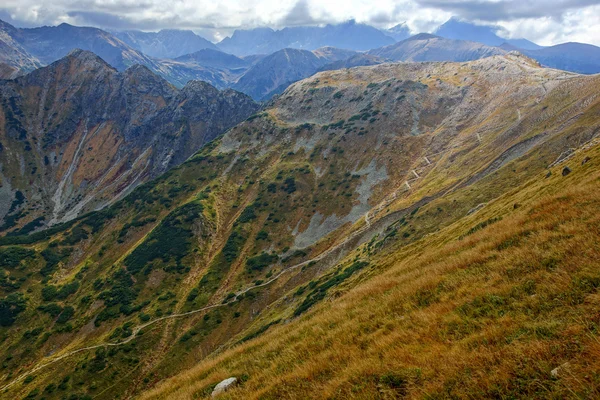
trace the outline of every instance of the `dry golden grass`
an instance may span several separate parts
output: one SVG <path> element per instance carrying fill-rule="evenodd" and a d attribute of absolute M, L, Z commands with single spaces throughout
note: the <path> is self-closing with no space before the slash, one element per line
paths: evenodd
<path fill-rule="evenodd" d="M 600 150 L 594 149 L 568 163 L 575 170 L 567 177 L 560 176 L 560 165 L 549 180 L 539 177 L 495 201 L 475 216 L 466 217 L 447 228 L 405 248 L 387 250 L 373 256 L 368 274 L 372 276 L 337 298 L 323 303 L 307 315 L 270 330 L 261 337 L 228 350 L 165 382 L 144 395 L 142 399 L 195 399 L 210 395 L 212 387 L 221 380 L 231 376 L 241 377 L 244 382 L 221 398 L 243 399 L 349 398 L 354 399 L 399 398 L 598 398 L 600 394 L 600 244 Z M 502 220 L 462 239 L 457 239 L 479 222 L 500 213 Z M 593 160 L 580 167 L 581 158 L 590 154 Z M 558 376 L 553 378 L 551 371 L 560 366 Z"/>

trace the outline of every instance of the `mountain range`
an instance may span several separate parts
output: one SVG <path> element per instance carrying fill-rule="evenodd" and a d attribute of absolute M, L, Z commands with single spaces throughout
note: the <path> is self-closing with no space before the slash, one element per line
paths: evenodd
<path fill-rule="evenodd" d="M 217 50 L 217 48 L 214 44 L 203 38 L 188 30 L 170 30 L 169 29 L 156 32 L 145 32 L 133 30 L 125 31 L 113 31 L 112 34 L 133 48 L 152 57 L 161 58 L 168 58 L 172 59 L 206 49 Z"/>
<path fill-rule="evenodd" d="M 63 24 L 58 26 L 24 29 L 14 27 L 4 22 L 0 23 L 0 77 L 13 78 L 57 60 L 75 48 L 92 51 L 118 70 L 123 71 L 131 65 L 141 64 L 181 89 L 189 80 L 204 80 L 219 89 L 234 88 L 252 96 L 256 100 L 267 100 L 273 95 L 280 93 L 291 83 L 309 76 L 322 69 L 343 68 L 380 63 L 387 61 L 467 61 L 515 50 L 537 60 L 544 66 L 582 73 L 600 73 L 600 47 L 576 43 L 567 43 L 555 46 L 541 47 L 523 39 L 505 39 L 498 36 L 494 28 L 475 25 L 453 18 L 438 28 L 435 35 L 421 34 L 411 36 L 406 24 L 399 24 L 388 30 L 380 31 L 372 27 L 352 21 L 343 24 L 320 27 L 305 27 L 287 28 L 277 31 L 266 28 L 235 31 L 233 35 L 217 44 L 213 44 L 190 31 L 168 30 L 157 32 L 125 31 L 111 33 L 95 28 L 79 27 Z M 331 59 L 308 52 L 325 48 L 337 48 L 347 59 Z M 294 59 L 285 59 L 286 55 L 293 55 Z M 331 61 L 337 64 L 326 67 Z M 356 51 L 369 56 L 358 55 Z"/>
<path fill-rule="evenodd" d="M 364 24 L 359 24 L 352 20 L 345 23 L 334 25 L 327 25 L 323 27 L 289 27 L 279 30 L 275 30 L 268 28 L 260 28 L 249 30 L 235 30 L 231 37 L 226 38 L 217 44 L 220 50 L 239 56 L 245 56 L 255 54 L 269 54 L 285 48 L 294 48 L 308 50 L 314 50 L 321 47 L 336 47 L 342 49 L 358 51 L 364 51 L 394 43 L 394 39 L 375 28 Z"/>
<path fill-rule="evenodd" d="M 179 90 L 141 65 L 119 72 L 91 53 L 79 50 L 48 66 L 0 84 L 2 103 L 0 133 L 4 197 L 2 203 L 15 225 L 0 240 L 0 361 L 0 393 L 7 398 L 187 399 L 210 398 L 218 384 L 231 377 L 236 384 L 219 398 L 415 398 L 596 397 L 597 307 L 600 284 L 598 214 L 600 78 L 541 67 L 538 62 L 515 51 L 455 62 L 398 62 L 323 71 L 290 85 L 260 109 L 249 97 L 194 81 Z M 147 165 L 148 179 L 134 189 L 120 191 L 99 209 L 89 208 L 73 219 L 63 217 L 111 178 L 93 179 L 113 171 L 137 173 L 136 164 Z M 286 49 L 280 51 L 274 65 L 296 56 L 311 67 L 315 56 L 338 62 L 349 56 L 331 48 L 312 51 Z M 416 58 L 427 56 L 401 43 L 390 55 Z M 29 222 L 37 213 L 55 223 L 45 230 Z M 269 88 L 288 79 L 271 70 Z M 438 37 L 420 37 L 426 48 L 440 42 Z"/>

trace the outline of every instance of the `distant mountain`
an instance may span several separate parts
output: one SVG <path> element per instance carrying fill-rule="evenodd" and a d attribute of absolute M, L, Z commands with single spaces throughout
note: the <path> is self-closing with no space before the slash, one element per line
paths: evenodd
<path fill-rule="evenodd" d="M 236 30 L 231 37 L 226 38 L 218 44 L 219 50 L 240 56 L 255 54 L 269 54 L 285 48 L 293 48 L 311 50 L 326 46 L 359 51 L 364 51 L 395 43 L 393 39 L 375 28 L 364 24 L 359 24 L 353 21 L 335 25 L 327 25 L 323 27 L 300 27 L 286 28 L 276 31 L 269 28 L 260 28 L 249 30 Z"/>
<path fill-rule="evenodd" d="M 96 28 L 78 27 L 64 24 L 54 27 L 45 27 L 29 29 L 16 28 L 4 22 L 0 22 L 0 62 L 16 67 L 19 71 L 17 75 L 51 63 L 63 57 L 71 51 L 78 48 L 93 52 L 117 70 L 122 71 L 133 65 L 137 64 L 145 66 L 178 87 L 183 87 L 189 80 L 204 80 L 219 88 L 225 88 L 230 86 L 231 82 L 237 80 L 239 74 L 231 76 L 228 72 L 194 63 L 179 62 L 166 59 L 160 60 L 151 57 L 133 48 L 108 32 Z M 170 33 L 186 35 L 185 31 L 162 31 L 164 37 L 168 37 Z"/>
<path fill-rule="evenodd" d="M 355 51 L 342 49 L 329 46 L 321 47 L 311 52 L 324 61 L 329 62 L 333 62 L 345 60 L 354 56 L 358 53 Z"/>
<path fill-rule="evenodd" d="M 174 58 L 199 51 L 205 49 L 217 50 L 217 47 L 212 43 L 189 30 L 185 30 L 165 29 L 158 32 L 144 32 L 136 30 L 122 31 L 116 31 L 111 33 L 115 36 L 133 48 L 146 54 L 152 57 L 161 58 Z"/>
<path fill-rule="evenodd" d="M 238 90 L 247 94 L 257 100 L 265 100 L 276 94 L 280 93 L 284 90 L 292 83 L 307 77 L 315 73 L 319 68 L 327 63 L 327 59 L 319 57 L 310 51 L 295 49 L 283 49 L 272 54 L 259 61 L 246 72 L 233 87 Z"/>
<path fill-rule="evenodd" d="M 338 49 L 331 47 L 324 47 L 313 51 L 294 49 L 283 49 L 263 58 L 248 69 L 232 87 L 258 100 L 266 100 L 286 89 L 290 84 L 313 75 L 323 66 L 332 62 L 341 62 L 358 54 L 353 51 Z"/>
<path fill-rule="evenodd" d="M 587 44 L 573 42 L 569 42 L 536 50 L 529 50 L 508 45 L 500 46 L 506 50 L 517 50 L 536 60 L 545 66 L 558 69 L 585 74 L 591 74 L 600 73 L 600 47 Z"/>
<path fill-rule="evenodd" d="M 491 56 L 506 54 L 505 50 L 495 47 L 487 46 L 483 44 L 469 41 L 448 39 L 439 36 L 428 34 L 419 34 L 410 38 L 392 45 L 370 51 L 368 54 L 396 61 L 469 61 Z"/>
<path fill-rule="evenodd" d="M 0 79 L 12 79 L 17 76 L 18 76 L 19 70 L 12 66 L 8 64 L 4 63 L 0 63 Z"/>
<path fill-rule="evenodd" d="M 406 39 L 410 37 L 411 36 L 410 31 L 406 23 L 400 23 L 393 27 L 388 29 L 382 30 L 383 33 L 388 36 L 391 37 L 397 41 L 401 41 Z"/>
<path fill-rule="evenodd" d="M 0 63 L 4 64 L 2 75 L 0 77 L 5 78 L 12 78 L 19 74 L 29 72 L 41 66 L 40 60 L 28 53 L 11 35 L 15 33 L 16 29 L 10 25 L 0 21 Z M 10 74 L 8 71 L 10 66 Z"/>
<path fill-rule="evenodd" d="M 362 66 L 369 66 L 381 64 L 390 61 L 383 58 L 368 54 L 360 53 L 346 59 L 337 61 L 327 64 L 319 69 L 319 72 L 322 71 L 336 70 L 348 68 L 352 68 Z"/>
<path fill-rule="evenodd" d="M 499 37 L 495 32 L 499 29 L 488 26 L 477 25 L 457 19 L 456 17 L 453 17 L 438 28 L 434 34 L 445 38 L 478 42 L 491 46 L 499 46 L 506 43 L 525 49 L 532 50 L 541 49 L 542 47 L 526 39 L 507 39 Z"/>
<path fill-rule="evenodd" d="M 225 53 L 215 49 L 203 49 L 193 53 L 184 55 L 176 58 L 176 61 L 188 63 L 192 63 L 207 67 L 224 68 L 231 69 L 247 67 L 251 62 L 233 55 Z"/>
<path fill-rule="evenodd" d="M 93 52 L 112 66 L 121 71 L 134 64 L 144 65 L 154 70 L 158 70 L 158 65 L 154 60 L 132 48 L 109 33 L 100 29 L 88 27 L 77 27 L 65 23 L 52 27 L 47 26 L 27 29 L 14 27 L 4 22 L 0 22 L 0 37 L 9 37 L 12 42 L 12 49 L 23 49 L 34 58 L 30 63 L 39 66 L 49 64 L 65 56 L 74 49 L 81 49 Z"/>
<path fill-rule="evenodd" d="M 0 188 L 0 217 L 5 219 L 0 231 L 20 227 L 45 215 L 46 221 L 38 220 L 34 226 L 72 219 L 80 213 L 112 203 L 138 185 L 183 162 L 204 144 L 256 111 L 258 106 L 247 96 L 232 90 L 221 92 L 205 82 L 191 81 L 181 91 L 143 66 L 136 65 L 121 73 L 91 52 L 76 50 L 64 58 L 16 79 L 0 82 L 0 160 L 2 184 Z M 18 207 L 9 207 L 14 196 L 21 199 Z"/>

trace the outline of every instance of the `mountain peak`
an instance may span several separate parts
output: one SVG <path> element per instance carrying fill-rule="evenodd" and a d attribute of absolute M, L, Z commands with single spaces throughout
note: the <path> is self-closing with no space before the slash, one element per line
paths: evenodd
<path fill-rule="evenodd" d="M 55 62 L 54 64 L 60 63 L 64 61 L 70 60 L 75 60 L 82 65 L 87 67 L 90 69 L 99 67 L 111 69 L 116 71 L 114 68 L 101 58 L 94 53 L 90 51 L 77 48 L 72 50 L 64 57 Z"/>

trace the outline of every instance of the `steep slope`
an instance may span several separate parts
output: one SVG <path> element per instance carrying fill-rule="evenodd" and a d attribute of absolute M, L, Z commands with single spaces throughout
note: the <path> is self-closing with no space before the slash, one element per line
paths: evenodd
<path fill-rule="evenodd" d="M 355 23 L 353 20 L 345 23 L 334 25 L 327 25 L 323 27 L 293 27 L 275 31 L 269 28 L 260 28 L 249 30 L 236 30 L 231 37 L 226 38 L 216 45 L 223 51 L 240 56 L 245 56 L 253 54 L 270 54 L 285 48 L 292 48 L 310 50 L 328 46 L 358 51 L 364 51 L 394 43 L 394 40 L 375 28 L 367 25 Z"/>
<path fill-rule="evenodd" d="M 477 25 L 453 17 L 436 29 L 435 35 L 450 39 L 479 42 L 489 46 L 499 46 L 505 43 L 528 50 L 536 50 L 544 48 L 526 39 L 508 39 L 499 37 L 496 33 L 499 29 L 491 26 Z"/>
<path fill-rule="evenodd" d="M 542 182 L 548 166 L 599 135 L 600 78 L 542 68 L 530 59 L 512 54 L 463 63 L 402 63 L 324 72 L 292 85 L 265 110 L 240 123 L 181 165 L 140 187 L 110 207 L 41 233 L 0 239 L 0 251 L 7 263 L 2 275 L 1 357 L 11 374 L 2 375 L 2 395 L 19 398 L 36 391 L 51 399 L 71 393 L 99 398 L 130 397 L 157 386 L 159 382 L 237 344 L 248 357 L 214 359 L 189 375 L 196 382 L 182 390 L 194 398 L 208 396 L 216 382 L 232 372 L 243 382 L 237 397 L 305 397 L 323 388 L 323 396 L 351 397 L 352 389 L 374 398 L 378 389 L 391 397 L 420 383 L 402 370 L 383 379 L 384 373 L 402 367 L 394 353 L 386 353 L 384 343 L 411 343 L 403 354 L 413 354 L 414 368 L 421 368 L 428 393 L 454 393 L 474 370 L 452 368 L 453 348 L 445 347 L 448 337 L 428 342 L 410 334 L 435 330 L 435 314 L 407 314 L 414 307 L 455 307 L 466 301 L 466 317 L 480 318 L 478 309 L 490 310 L 483 296 L 488 285 L 497 284 L 482 273 L 487 261 L 504 265 L 506 252 L 490 254 L 490 260 L 475 257 L 484 253 L 467 238 L 475 283 L 450 275 L 437 292 L 439 281 L 418 280 L 418 272 L 392 280 L 386 274 L 370 282 L 390 281 L 369 303 L 369 288 L 356 291 L 363 315 L 335 307 L 329 327 L 323 322 L 329 316 L 312 310 L 330 310 L 342 287 L 379 276 L 387 261 L 374 255 L 389 252 L 407 268 L 418 268 L 457 249 L 454 245 L 440 253 L 410 253 L 412 247 L 446 242 L 435 232 L 449 231 L 448 240 L 476 231 L 495 221 L 496 202 L 526 218 L 535 214 L 527 200 L 554 187 L 529 185 Z M 548 254 L 549 245 L 588 231 L 566 218 L 556 238 L 547 235 L 557 224 L 532 221 L 537 233 L 491 239 L 500 251 L 521 246 Z M 511 396 L 507 384 L 516 368 L 507 368 L 508 374 L 493 375 L 498 369 L 483 370 L 481 380 L 497 389 L 496 396 Z M 571 204 L 586 204 L 590 213 L 572 209 L 568 215 L 595 216 L 594 192 L 583 187 L 587 194 Z M 296 336 L 268 336 L 275 352 L 254 353 L 264 348 L 263 333 L 280 333 L 284 324 Z M 432 276 L 440 280 L 453 264 L 459 273 L 467 268 L 457 263 L 439 267 Z M 489 345 L 488 337 L 470 337 L 460 346 Z M 527 335 L 526 315 L 518 314 L 513 327 Z M 573 171 L 567 182 L 581 182 L 578 166 L 568 161 Z M 499 279 L 517 285 L 520 269 Z M 325 341 L 311 341 L 315 334 L 306 330 L 312 322 Z M 449 369 L 433 370 L 425 364 L 433 359 Z M 562 182 L 558 165 L 547 182 Z M 497 320 L 476 319 L 476 325 L 497 326 Z M 408 308 L 389 309 L 403 298 Z M 459 320 L 451 332 L 464 333 Z M 420 286 L 400 286 L 398 281 L 414 282 Z M 515 304 L 501 292 L 502 304 Z M 556 361 L 569 356 L 562 347 Z M 429 318 L 403 326 L 420 315 Z M 376 301 L 383 307 L 365 312 Z M 543 266 L 551 272 L 560 262 Z M 582 258 L 578 268 L 584 268 L 589 260 Z M 379 318 L 391 313 L 392 321 Z"/>
<path fill-rule="evenodd" d="M 459 40 L 446 39 L 438 36 L 427 34 L 418 34 L 410 38 L 392 45 L 370 51 L 368 54 L 397 61 L 469 61 L 491 56 L 505 54 L 505 51 L 499 48 L 487 46 L 481 43 Z"/>
<path fill-rule="evenodd" d="M 175 58 L 205 49 L 209 49 L 216 50 L 217 48 L 214 44 L 189 30 L 185 30 L 165 29 L 158 32 L 144 32 L 136 30 L 122 31 L 116 31 L 111 33 L 115 36 L 133 48 L 152 57 L 161 58 Z"/>
<path fill-rule="evenodd" d="M 260 321 L 269 330 L 257 339 L 236 344 L 165 382 L 142 396 L 143 400 L 208 398 L 216 384 L 226 378 L 237 377 L 238 383 L 218 399 L 301 398 L 321 399 L 344 398 L 597 398 L 600 394 L 595 377 L 600 371 L 597 359 L 599 335 L 595 328 L 598 316 L 600 274 L 596 265 L 600 252 L 597 208 L 600 203 L 597 186 L 600 175 L 600 152 L 597 146 L 574 157 L 568 165 L 574 170 L 566 179 L 560 175 L 564 165 L 550 169 L 553 174 L 548 180 L 541 175 L 514 187 L 512 191 L 487 205 L 483 211 L 460 218 L 456 223 L 408 246 L 390 235 L 383 240 L 360 248 L 351 255 L 368 264 L 363 271 L 347 273 L 353 265 L 350 258 L 323 278 L 315 281 L 313 296 L 326 288 L 329 299 L 302 318 L 276 324 Z M 434 205 L 442 209 L 449 203 L 439 202 Z M 291 298 L 301 297 L 299 289 Z M 311 286 L 300 286 L 307 293 Z"/>
<path fill-rule="evenodd" d="M 15 77 L 20 74 L 23 74 L 31 71 L 41 66 L 41 63 L 35 57 L 30 54 L 18 43 L 11 37 L 11 34 L 16 29 L 0 20 L 0 62 L 12 68 L 10 75 L 5 68 L 2 79 L 7 79 Z"/>
<path fill-rule="evenodd" d="M 192 81 L 180 91 L 144 67 L 136 66 L 119 73 L 92 53 L 78 50 L 63 59 L 15 80 L 0 83 L 0 159 L 2 183 L 0 215 L 3 219 L 2 231 L 26 225 L 29 230 L 45 224 L 71 219 L 79 214 L 111 203 L 138 185 L 181 163 L 204 144 L 256 111 L 257 107 L 247 96 L 231 91 L 221 92 L 206 83 Z"/>
<path fill-rule="evenodd" d="M 16 68 L 12 66 L 5 63 L 0 63 L 0 79 L 12 79 L 17 76 L 19 75 L 19 70 Z"/>

